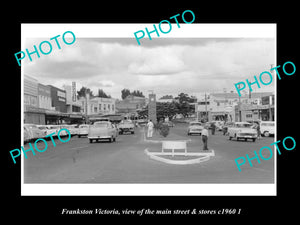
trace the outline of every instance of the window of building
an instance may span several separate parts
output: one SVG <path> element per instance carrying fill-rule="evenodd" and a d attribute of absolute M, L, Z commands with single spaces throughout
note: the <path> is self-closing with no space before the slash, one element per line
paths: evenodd
<path fill-rule="evenodd" d="M 110 104 L 108 104 L 108 110 L 110 110 Z"/>
<path fill-rule="evenodd" d="M 106 110 L 106 104 L 103 104 L 103 110 Z"/>
<path fill-rule="evenodd" d="M 114 105 L 112 105 L 112 111 L 114 111 Z"/>
<path fill-rule="evenodd" d="M 246 114 L 246 118 L 252 118 L 252 114 Z"/>
<path fill-rule="evenodd" d="M 99 111 L 103 110 L 101 108 L 101 104 L 99 104 Z"/>

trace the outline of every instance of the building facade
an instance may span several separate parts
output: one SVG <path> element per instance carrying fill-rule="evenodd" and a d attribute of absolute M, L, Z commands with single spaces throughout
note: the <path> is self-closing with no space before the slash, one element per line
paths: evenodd
<path fill-rule="evenodd" d="M 51 85 L 47 85 L 50 87 L 51 99 L 51 106 L 55 108 L 55 110 L 63 113 L 67 113 L 66 96 L 66 91 L 64 90 Z"/>
<path fill-rule="evenodd" d="M 102 115 L 115 114 L 116 112 L 116 106 L 115 104 L 116 100 L 112 98 L 108 98 L 94 97 L 90 98 L 88 94 L 86 98 L 82 97 L 77 101 L 80 103 L 81 108 L 81 112 L 85 115 Z"/>
<path fill-rule="evenodd" d="M 38 89 L 38 82 L 39 81 L 34 78 L 27 75 L 24 75 L 24 93 L 23 98 L 24 114 L 24 123 L 43 124 L 45 124 L 45 111 L 39 108 Z"/>
<path fill-rule="evenodd" d="M 39 108 L 53 110 L 53 106 L 52 108 L 51 104 L 52 103 L 51 98 L 50 87 L 42 84 L 40 83 L 38 83 L 38 106 Z"/>
<path fill-rule="evenodd" d="M 267 107 L 262 106 L 263 98 L 273 94 L 270 92 L 251 93 L 251 95 L 246 95 L 240 96 L 236 93 L 212 93 L 207 95 L 206 99 L 199 101 L 197 107 L 196 106 L 197 112 L 198 120 L 209 121 L 221 120 L 226 121 L 246 121 L 262 119 L 262 111 Z"/>

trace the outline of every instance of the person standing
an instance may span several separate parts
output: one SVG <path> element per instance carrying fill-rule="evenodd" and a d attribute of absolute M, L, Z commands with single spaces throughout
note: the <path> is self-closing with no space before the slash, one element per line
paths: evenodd
<path fill-rule="evenodd" d="M 154 124 L 153 124 L 152 120 L 148 120 L 150 121 L 147 123 L 148 132 L 147 130 L 147 136 L 148 138 L 152 137 L 153 133 Z"/>
<path fill-rule="evenodd" d="M 207 144 L 208 140 L 208 133 L 207 126 L 205 126 L 202 130 L 201 134 L 202 138 L 203 146 L 203 150 L 208 150 Z"/>
<path fill-rule="evenodd" d="M 258 123 L 256 127 L 257 131 L 257 139 L 261 139 L 261 135 L 260 124 Z"/>
<path fill-rule="evenodd" d="M 216 127 L 215 122 L 213 122 L 211 123 L 212 135 L 216 134 L 215 133 L 215 131 Z"/>

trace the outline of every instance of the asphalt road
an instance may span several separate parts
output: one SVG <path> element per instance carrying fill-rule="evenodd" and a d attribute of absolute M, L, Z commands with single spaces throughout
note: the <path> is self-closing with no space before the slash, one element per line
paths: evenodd
<path fill-rule="evenodd" d="M 48 150 L 42 153 L 36 151 L 35 157 L 28 151 L 28 158 L 24 160 L 24 182 L 27 183 L 274 183 L 274 157 L 267 161 L 261 160 L 260 165 L 256 160 L 252 160 L 253 168 L 247 163 L 241 166 L 243 171 L 239 172 L 235 163 L 234 159 L 245 155 L 254 156 L 254 149 L 258 152 L 261 147 L 268 146 L 275 141 L 273 137 L 266 137 L 255 142 L 249 141 L 242 141 L 228 140 L 228 136 L 223 136 L 221 132 L 217 132 L 216 135 L 210 135 L 208 142 L 208 147 L 215 150 L 215 156 L 208 161 L 202 162 L 198 164 L 188 165 L 172 165 L 150 159 L 144 152 L 146 148 L 152 151 L 159 151 L 161 147 L 161 143 L 150 143 L 144 140 L 144 132 L 142 128 L 136 128 L 135 134 L 118 135 L 116 142 L 111 143 L 106 141 L 89 143 L 88 139 L 84 137 L 80 138 L 73 136 L 69 142 L 63 143 L 55 139 L 56 147 L 53 147 L 51 140 L 48 140 Z M 199 136 L 187 136 L 186 132 L 187 128 L 187 124 L 178 124 L 169 131 L 186 139 L 192 139 L 188 143 L 188 151 L 197 151 L 202 149 L 202 143 Z M 44 147 L 42 143 L 37 143 L 41 150 Z M 264 152 L 266 159 L 269 155 L 269 152 Z M 28 149 L 28 143 L 23 148 Z"/>

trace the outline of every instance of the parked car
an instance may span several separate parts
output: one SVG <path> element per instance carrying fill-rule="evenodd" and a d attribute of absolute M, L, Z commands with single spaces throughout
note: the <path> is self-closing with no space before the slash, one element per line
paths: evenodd
<path fill-rule="evenodd" d="M 98 121 L 89 127 L 88 136 L 88 138 L 91 144 L 95 139 L 97 141 L 103 139 L 107 139 L 111 142 L 116 141 L 117 134 L 117 130 L 116 129 L 111 122 L 107 121 Z"/>
<path fill-rule="evenodd" d="M 46 125 L 47 129 L 52 131 L 50 132 L 52 133 L 56 133 L 51 136 L 56 137 L 57 137 L 58 132 L 59 130 L 59 126 L 57 125 Z"/>
<path fill-rule="evenodd" d="M 256 129 L 254 129 L 252 124 L 247 122 L 235 122 L 233 126 L 228 128 L 229 141 L 230 140 L 233 138 L 236 138 L 237 140 L 241 139 L 245 139 L 246 142 L 247 140 L 248 139 L 252 139 L 253 143 L 255 141 L 257 137 L 257 133 Z"/>
<path fill-rule="evenodd" d="M 266 137 L 270 137 L 268 136 L 273 135 L 275 134 L 275 122 L 273 121 L 261 121 L 260 126 L 261 134 Z"/>
<path fill-rule="evenodd" d="M 203 128 L 202 124 L 200 122 L 194 121 L 195 122 L 190 122 L 188 128 L 187 134 L 189 135 L 193 134 L 197 134 L 201 135 Z"/>
<path fill-rule="evenodd" d="M 130 120 L 123 120 L 118 124 L 118 128 L 119 134 L 122 134 L 126 132 L 131 132 L 129 133 L 134 134 L 135 130 L 134 132 L 134 127 L 135 127 L 132 121 Z"/>
<path fill-rule="evenodd" d="M 74 125 L 66 124 L 68 125 L 62 125 L 61 124 L 60 129 L 63 128 L 64 128 L 68 129 L 71 135 L 72 136 L 77 135 L 78 131 L 78 128 L 76 128 L 77 125 L 76 124 Z M 63 130 L 62 132 L 64 132 Z M 60 134 L 61 136 L 61 133 Z"/>
<path fill-rule="evenodd" d="M 32 133 L 28 127 L 24 126 L 23 135 L 24 144 L 25 143 L 30 142 L 33 138 Z"/>
<path fill-rule="evenodd" d="M 43 138 L 45 135 L 44 131 L 40 130 L 36 124 L 24 124 L 24 127 L 28 129 L 31 135 L 31 140 L 37 139 L 39 138 Z"/>
<path fill-rule="evenodd" d="M 37 125 L 37 126 L 40 130 L 44 132 L 44 136 L 42 137 L 44 137 L 54 132 L 56 132 L 56 130 L 52 129 L 48 129 L 46 125 Z"/>
<path fill-rule="evenodd" d="M 78 138 L 82 137 L 83 136 L 87 136 L 88 134 L 89 129 L 89 125 L 85 124 L 81 124 L 80 126 L 79 124 L 78 133 Z"/>
<path fill-rule="evenodd" d="M 223 135 L 228 135 L 228 128 L 233 126 L 234 124 L 234 122 L 228 122 L 224 123 L 224 125 L 222 127 Z"/>

